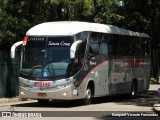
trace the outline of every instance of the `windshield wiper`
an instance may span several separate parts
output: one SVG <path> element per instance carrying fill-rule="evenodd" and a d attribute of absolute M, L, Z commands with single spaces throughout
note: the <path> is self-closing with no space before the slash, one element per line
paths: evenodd
<path fill-rule="evenodd" d="M 43 69 L 42 65 L 37 65 L 33 66 L 30 70 L 29 76 L 33 76 L 32 75 L 35 70 L 35 69 L 40 68 L 42 69 L 42 76 L 43 74 Z"/>

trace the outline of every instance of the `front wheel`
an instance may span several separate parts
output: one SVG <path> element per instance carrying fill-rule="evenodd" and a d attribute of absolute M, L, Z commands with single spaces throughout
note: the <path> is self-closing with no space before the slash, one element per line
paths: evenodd
<path fill-rule="evenodd" d="M 93 97 L 93 92 L 91 87 L 87 87 L 86 92 L 85 98 L 82 100 L 82 102 L 84 105 L 88 105 L 92 103 L 91 102 Z"/>

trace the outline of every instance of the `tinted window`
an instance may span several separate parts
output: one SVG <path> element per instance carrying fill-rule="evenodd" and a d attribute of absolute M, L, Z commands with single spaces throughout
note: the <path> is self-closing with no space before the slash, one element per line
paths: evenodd
<path fill-rule="evenodd" d="M 89 47 L 90 49 L 90 53 L 93 54 L 99 54 L 99 44 L 98 37 L 98 33 L 93 32 L 92 34 L 91 32 L 90 43 Z"/>
<path fill-rule="evenodd" d="M 108 44 L 107 44 L 109 40 L 110 42 L 110 37 L 106 34 L 104 34 L 101 41 L 100 42 L 100 46 L 99 53 L 104 55 L 108 55 Z"/>
<path fill-rule="evenodd" d="M 76 40 L 81 40 L 86 41 L 88 37 L 89 32 L 81 32 L 77 34 L 76 35 Z"/>

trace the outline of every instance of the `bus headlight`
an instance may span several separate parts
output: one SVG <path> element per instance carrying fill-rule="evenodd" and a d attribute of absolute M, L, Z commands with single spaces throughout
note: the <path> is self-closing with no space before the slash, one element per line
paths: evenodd
<path fill-rule="evenodd" d="M 20 82 L 20 86 L 23 87 L 28 87 L 30 86 L 22 82 Z"/>
<path fill-rule="evenodd" d="M 69 93 L 66 92 L 62 93 L 62 97 L 67 96 L 67 94 Z"/>
<path fill-rule="evenodd" d="M 73 80 L 71 79 L 66 80 L 65 82 L 58 85 L 57 84 L 57 88 L 60 88 L 58 89 L 63 88 L 70 86 L 71 85 Z"/>
<path fill-rule="evenodd" d="M 24 92 L 20 92 L 21 95 L 25 95 Z"/>

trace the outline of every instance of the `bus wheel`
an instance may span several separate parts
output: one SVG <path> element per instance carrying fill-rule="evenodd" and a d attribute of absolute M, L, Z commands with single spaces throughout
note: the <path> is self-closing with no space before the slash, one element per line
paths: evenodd
<path fill-rule="evenodd" d="M 137 94 L 137 85 L 135 81 L 133 81 L 131 85 L 131 87 L 129 95 L 130 98 L 136 98 Z"/>
<path fill-rule="evenodd" d="M 93 92 L 91 87 L 89 85 L 86 90 L 86 95 L 82 102 L 83 102 L 84 105 L 88 105 L 91 104 L 91 101 L 93 97 Z"/>
<path fill-rule="evenodd" d="M 47 105 L 49 102 L 49 100 L 47 99 L 38 99 L 38 103 L 41 105 Z"/>

